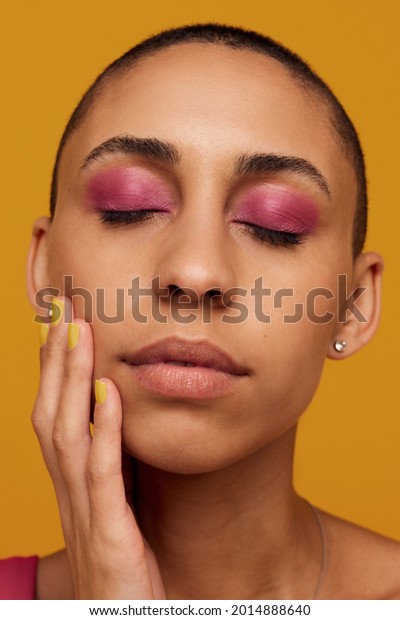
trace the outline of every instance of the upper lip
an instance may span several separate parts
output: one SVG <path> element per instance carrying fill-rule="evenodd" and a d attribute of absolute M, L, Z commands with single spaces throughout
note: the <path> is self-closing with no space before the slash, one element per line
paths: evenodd
<path fill-rule="evenodd" d="M 125 356 L 125 361 L 133 365 L 148 364 L 152 364 L 170 361 L 190 362 L 198 366 L 213 368 L 234 375 L 243 375 L 248 374 L 248 369 L 234 361 L 225 351 L 213 344 L 205 340 L 197 341 L 193 341 L 172 336 L 151 344 L 140 349 L 131 355 Z"/>

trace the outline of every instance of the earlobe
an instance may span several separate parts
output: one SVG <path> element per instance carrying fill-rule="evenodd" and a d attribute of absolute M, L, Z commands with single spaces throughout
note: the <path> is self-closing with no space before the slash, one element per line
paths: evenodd
<path fill-rule="evenodd" d="M 50 285 L 48 269 L 48 237 L 51 226 L 51 219 L 48 217 L 40 217 L 34 223 L 27 261 L 26 279 L 27 291 L 31 304 L 37 312 L 38 306 L 35 300 L 37 291 Z"/>
<path fill-rule="evenodd" d="M 346 311 L 345 322 L 338 322 L 328 353 L 329 358 L 338 360 L 346 358 L 361 349 L 372 337 L 376 331 L 380 320 L 381 294 L 382 277 L 384 264 L 383 258 L 375 252 L 362 253 L 355 259 L 354 264 L 352 287 L 352 291 L 359 289 L 363 292 L 356 300 L 357 312 Z"/>

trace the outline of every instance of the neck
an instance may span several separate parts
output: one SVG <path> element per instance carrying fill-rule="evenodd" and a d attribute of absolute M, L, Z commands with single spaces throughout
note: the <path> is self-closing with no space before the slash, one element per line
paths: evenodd
<path fill-rule="evenodd" d="M 178 474 L 160 470 L 138 461 L 136 486 L 135 511 L 139 525 L 158 561 L 168 599 L 291 599 L 312 598 L 321 568 L 321 543 L 319 527 L 311 507 L 295 493 L 292 483 L 292 473 L 295 432 L 295 427 L 280 438 L 241 461 L 217 471 L 199 474 Z"/>

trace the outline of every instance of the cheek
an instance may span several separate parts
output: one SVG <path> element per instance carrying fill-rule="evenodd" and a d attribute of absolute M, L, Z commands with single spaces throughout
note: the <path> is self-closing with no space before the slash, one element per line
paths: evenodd
<path fill-rule="evenodd" d="M 77 229 L 70 237 L 54 234 L 51 239 L 49 250 L 50 254 L 49 267 L 49 273 L 51 285 L 59 289 L 63 294 L 73 298 L 74 307 L 77 315 L 91 322 L 90 318 L 124 316 L 124 308 L 127 302 L 127 291 L 130 287 L 134 274 L 141 271 L 143 260 L 137 261 L 134 255 L 129 255 L 130 260 L 126 261 L 126 255 L 115 243 L 107 245 L 102 244 L 99 252 L 99 241 L 89 234 L 82 235 Z"/>
<path fill-rule="evenodd" d="M 331 299 L 327 299 L 322 295 L 313 297 L 308 291 L 319 293 L 319 288 L 310 286 L 299 291 L 296 296 L 279 299 L 279 295 L 269 300 L 266 310 L 270 315 L 270 323 L 264 324 L 252 317 L 248 341 L 252 342 L 251 356 L 257 370 L 258 398 L 272 414 L 272 420 L 263 420 L 268 432 L 279 434 L 296 422 L 299 417 L 306 409 L 316 392 L 336 324 L 337 303 L 336 294 Z M 330 286 L 323 290 L 330 295 Z M 272 308 L 279 302 L 281 307 L 277 309 Z"/>
<path fill-rule="evenodd" d="M 314 286 L 310 285 L 307 289 L 300 290 L 295 288 L 281 289 L 277 290 L 271 300 L 271 319 L 283 325 L 292 326 L 298 326 L 299 330 L 307 333 L 314 330 L 314 326 L 322 326 L 333 322 L 337 313 L 336 282 L 334 286 Z"/>
<path fill-rule="evenodd" d="M 268 271 L 264 268 L 262 278 L 258 276 L 247 280 L 245 290 L 247 291 L 246 304 L 248 308 L 249 320 L 256 325 L 264 324 L 271 333 L 280 332 L 281 327 L 299 326 L 299 330 L 308 328 L 307 321 L 319 325 L 332 322 L 337 314 L 337 285 L 339 269 L 331 266 L 327 270 L 317 273 L 313 261 L 308 258 L 289 257 L 287 253 L 281 260 L 274 263 L 270 262 Z"/>
<path fill-rule="evenodd" d="M 53 224 L 49 241 L 49 270 L 52 284 L 61 288 L 64 280 L 67 275 L 72 275 L 78 286 L 86 286 L 93 282 L 97 276 L 98 270 L 98 245 L 91 236 L 83 233 L 79 226 L 75 225 L 60 214 L 59 218 L 55 220 Z"/>

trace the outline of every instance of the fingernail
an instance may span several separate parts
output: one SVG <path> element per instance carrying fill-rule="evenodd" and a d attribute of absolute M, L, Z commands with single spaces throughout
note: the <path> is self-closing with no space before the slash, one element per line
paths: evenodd
<path fill-rule="evenodd" d="M 56 297 L 52 297 L 52 305 L 51 326 L 55 327 L 56 326 L 61 322 L 63 316 L 64 310 L 64 301 Z"/>
<path fill-rule="evenodd" d="M 44 323 L 40 323 L 39 330 L 39 335 L 40 345 L 42 346 L 46 344 L 49 331 L 49 327 L 48 325 Z"/>
<path fill-rule="evenodd" d="M 73 349 L 77 344 L 79 340 L 79 333 L 80 331 L 79 324 L 75 323 L 69 323 L 68 326 L 68 349 Z"/>
<path fill-rule="evenodd" d="M 102 404 L 106 401 L 107 393 L 107 387 L 105 383 L 99 380 L 95 380 L 95 395 L 96 403 L 98 404 Z"/>

